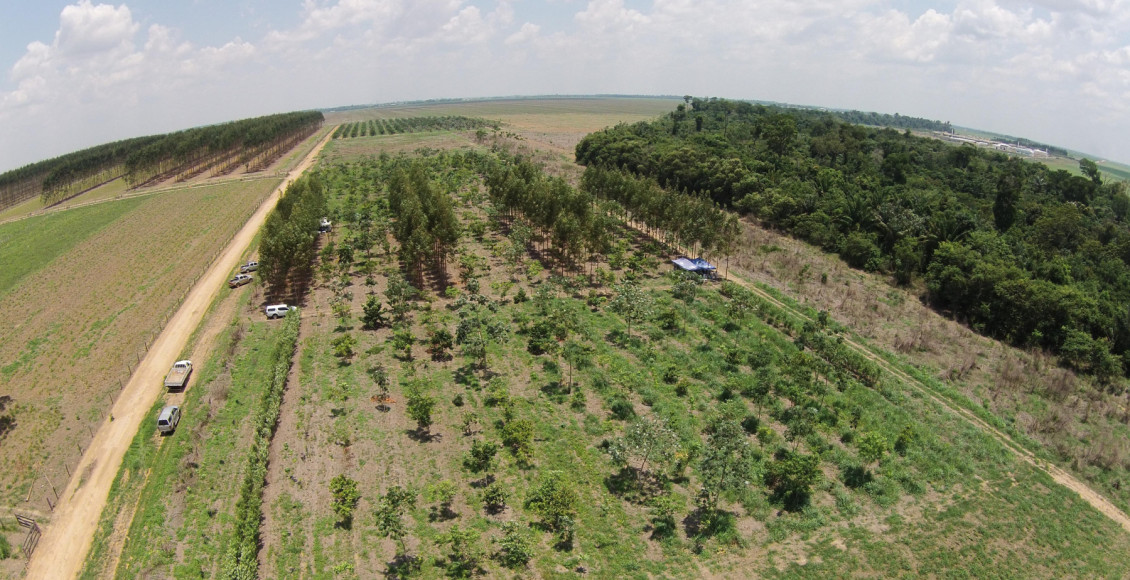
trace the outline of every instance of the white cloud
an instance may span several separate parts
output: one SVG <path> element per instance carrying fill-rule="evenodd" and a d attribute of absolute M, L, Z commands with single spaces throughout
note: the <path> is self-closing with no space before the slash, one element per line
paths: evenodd
<path fill-rule="evenodd" d="M 247 33 L 210 47 L 193 44 L 194 31 L 134 15 L 126 5 L 111 6 L 82 0 L 62 10 L 55 37 L 31 44 L 10 70 L 10 86 L 0 89 L 0 130 L 21 124 L 47 128 L 66 116 L 71 127 L 88 126 L 86 144 L 106 141 L 94 132 L 109 125 L 119 134 L 132 126 L 149 127 L 133 134 L 280 110 L 422 98 L 561 93 L 657 93 L 754 98 L 928 116 L 1077 147 L 1094 146 L 1130 161 L 1130 147 L 1120 136 L 1130 129 L 1130 113 L 1122 105 L 1130 91 L 1130 0 L 965 0 L 911 9 L 906 2 L 891 0 L 656 0 L 645 4 L 614 0 L 553 0 L 552 13 L 568 10 L 571 17 L 549 21 L 527 0 L 307 0 L 293 8 L 294 26 Z M 28 152 L 6 143 L 0 143 L 0 168 Z M 123 113 L 121 103 L 135 103 Z"/>

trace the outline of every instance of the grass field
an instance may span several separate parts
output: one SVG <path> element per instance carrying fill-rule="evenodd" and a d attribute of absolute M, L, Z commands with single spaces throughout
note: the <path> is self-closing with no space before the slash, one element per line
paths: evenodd
<path fill-rule="evenodd" d="M 275 181 L 259 181 L 186 189 L 135 200 L 116 201 L 76 210 L 32 218 L 4 226 L 0 231 L 13 233 L 0 246 L 0 254 L 12 257 L 7 290 L 0 299 L 0 315 L 13 322 L 0 345 L 0 374 L 5 394 L 14 398 L 16 427 L 0 444 L 0 462 L 13 468 L 0 471 L 0 501 L 7 505 L 22 505 L 46 512 L 47 480 L 60 485 L 68 479 L 66 461 L 72 465 L 80 449 L 90 438 L 90 431 L 104 419 L 104 412 L 148 340 L 159 329 L 192 282 L 277 183 Z M 28 251 L 27 242 L 36 241 L 37 251 Z"/>

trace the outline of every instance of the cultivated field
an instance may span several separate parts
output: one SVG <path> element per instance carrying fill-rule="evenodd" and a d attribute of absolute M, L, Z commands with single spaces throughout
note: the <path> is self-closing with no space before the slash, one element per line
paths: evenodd
<path fill-rule="evenodd" d="M 111 401 L 150 341 L 198 275 L 276 184 L 265 180 L 180 190 L 157 196 L 108 203 L 0 225 L 0 251 L 5 263 L 0 299 L 0 316 L 11 322 L 0 345 L 2 395 L 12 396 L 16 425 L 0 444 L 0 462 L 9 467 L 0 472 L 0 500 L 4 505 L 48 513 L 48 499 L 56 501 L 49 483 L 61 490 L 79 454 L 104 418 Z"/>

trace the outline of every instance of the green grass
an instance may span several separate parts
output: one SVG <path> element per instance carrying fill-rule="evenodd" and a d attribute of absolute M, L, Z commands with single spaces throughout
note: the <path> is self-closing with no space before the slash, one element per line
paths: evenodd
<path fill-rule="evenodd" d="M 182 420 L 175 435 L 158 437 L 148 422 L 143 423 L 126 457 L 111 492 L 83 577 L 93 578 L 106 576 L 110 535 L 117 513 L 137 502 L 136 510 L 115 576 L 132 579 L 148 569 L 162 569 L 176 577 L 196 577 L 212 569 L 223 558 L 233 531 L 235 502 L 244 471 L 249 440 L 247 417 L 258 405 L 262 376 L 270 371 L 276 339 L 282 326 L 264 321 L 235 323 L 218 340 L 213 356 L 204 363 L 182 406 Z M 154 407 L 153 416 L 163 404 L 161 400 Z M 174 548 L 181 545 L 183 557 Z"/>
<path fill-rule="evenodd" d="M 47 266 L 50 262 L 138 206 L 142 200 L 124 200 L 40 216 L 0 225 L 0 264 L 4 265 L 0 270 L 0 295 L 4 294 L 23 279 Z"/>

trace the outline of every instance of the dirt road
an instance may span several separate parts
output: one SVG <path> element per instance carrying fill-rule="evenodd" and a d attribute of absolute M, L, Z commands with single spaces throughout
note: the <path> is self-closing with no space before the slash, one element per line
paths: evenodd
<path fill-rule="evenodd" d="M 126 451 L 142 421 L 150 420 L 149 411 L 163 390 L 162 383 L 164 375 L 183 350 L 191 334 L 198 325 L 218 292 L 226 289 L 225 280 L 249 245 L 288 184 L 308 169 L 332 135 L 332 130 L 321 140 L 253 215 L 186 297 L 182 305 L 139 364 L 113 407 L 110 421 L 103 423 L 75 470 L 62 495 L 50 523 L 44 527 L 42 538 L 28 567 L 27 578 L 38 579 L 75 578 L 80 572 L 89 549 L 111 486 Z"/>

